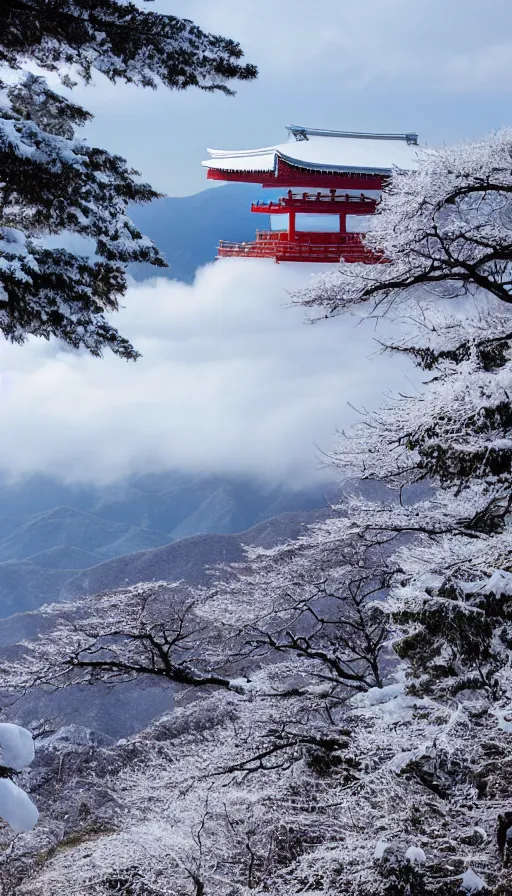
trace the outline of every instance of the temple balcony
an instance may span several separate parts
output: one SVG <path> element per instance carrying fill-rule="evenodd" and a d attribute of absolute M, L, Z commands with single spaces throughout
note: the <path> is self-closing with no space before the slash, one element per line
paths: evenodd
<path fill-rule="evenodd" d="M 315 193 L 304 192 L 300 193 L 293 193 L 290 189 L 288 195 L 277 200 L 261 200 L 251 205 L 251 212 L 274 215 L 296 213 L 300 214 L 345 215 L 365 215 L 374 214 L 377 200 L 362 193 L 360 195 L 340 194 L 333 189 L 327 193 L 319 191 Z"/>

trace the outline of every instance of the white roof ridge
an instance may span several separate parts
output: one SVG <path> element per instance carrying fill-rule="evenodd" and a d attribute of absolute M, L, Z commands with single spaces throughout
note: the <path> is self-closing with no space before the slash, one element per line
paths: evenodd
<path fill-rule="evenodd" d="M 300 141 L 300 139 L 307 139 L 308 136 L 361 139 L 392 140 L 401 140 L 410 143 L 417 143 L 418 137 L 418 132 L 392 133 L 382 133 L 362 132 L 342 131 L 310 128 L 296 125 L 290 125 L 285 127 L 290 134 Z"/>

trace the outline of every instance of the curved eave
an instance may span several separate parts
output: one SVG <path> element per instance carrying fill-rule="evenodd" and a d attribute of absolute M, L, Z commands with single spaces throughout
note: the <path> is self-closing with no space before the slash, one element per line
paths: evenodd
<path fill-rule="evenodd" d="M 209 165 L 203 162 L 201 165 L 209 170 L 214 171 L 220 174 L 222 173 L 231 174 L 237 174 L 266 175 L 275 176 L 276 172 L 276 168 L 263 169 L 259 168 L 252 169 L 246 168 L 222 168 L 218 166 Z"/>
<path fill-rule="evenodd" d="M 279 153 L 277 157 L 292 167 L 306 171 L 310 170 L 315 171 L 321 171 L 327 174 L 332 172 L 342 174 L 357 174 L 385 176 L 390 176 L 394 169 L 389 167 L 385 168 L 353 166 L 317 163 L 300 161 L 286 155 Z"/>
<path fill-rule="evenodd" d="M 222 164 L 222 160 L 216 159 L 211 161 L 204 161 L 200 164 L 207 169 L 221 172 L 238 173 L 273 174 L 277 172 L 277 159 L 274 159 L 274 163 L 266 167 L 262 167 L 255 164 L 253 168 L 248 164 L 240 165 L 236 165 L 235 160 L 231 159 L 226 164 Z"/>

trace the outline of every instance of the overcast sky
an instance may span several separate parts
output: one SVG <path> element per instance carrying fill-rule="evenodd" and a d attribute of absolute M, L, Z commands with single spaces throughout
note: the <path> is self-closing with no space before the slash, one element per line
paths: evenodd
<path fill-rule="evenodd" d="M 512 3 L 508 0 L 301 0 L 155 0 L 154 9 L 194 19 L 201 27 L 240 40 L 248 60 L 259 65 L 259 81 L 240 85 L 235 99 L 193 91 L 177 94 L 111 86 L 99 79 L 95 89 L 79 90 L 80 98 L 97 116 L 89 131 L 91 138 L 129 157 L 156 186 L 175 196 L 200 191 L 206 184 L 200 165 L 208 145 L 218 148 L 244 148 L 280 142 L 285 137 L 284 126 L 291 123 L 335 129 L 406 131 L 417 130 L 425 143 L 436 144 L 477 136 L 511 122 L 512 76 Z"/>

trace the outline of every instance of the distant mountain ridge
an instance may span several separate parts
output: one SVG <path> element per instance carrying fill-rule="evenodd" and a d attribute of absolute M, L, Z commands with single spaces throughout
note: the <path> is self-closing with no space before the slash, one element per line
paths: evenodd
<path fill-rule="evenodd" d="M 165 276 L 188 283 L 192 282 L 198 267 L 214 260 L 219 240 L 246 241 L 254 239 L 256 229 L 269 229 L 269 216 L 251 214 L 251 202 L 262 195 L 261 186 L 248 184 L 229 184 L 224 186 L 208 189 L 192 196 L 160 199 L 144 206 L 134 206 L 129 209 L 130 216 L 145 235 L 150 237 L 164 254 L 169 265 L 169 269 L 158 269 L 146 264 L 130 265 L 130 274 L 138 281 L 157 276 Z M 271 197 L 267 190 L 265 196 Z"/>
<path fill-rule="evenodd" d="M 315 486 L 297 491 L 281 486 L 269 488 L 249 480 L 231 479 L 215 476 L 196 476 L 168 472 L 141 476 L 105 487 L 67 486 L 40 476 L 17 484 L 0 483 L 0 616 L 34 609 L 46 602 L 59 599 L 66 584 L 75 579 L 90 580 L 90 587 L 79 586 L 78 594 L 117 586 L 100 584 L 105 573 L 94 571 L 121 557 L 122 563 L 111 568 L 120 569 L 129 557 L 150 557 L 142 563 L 145 578 L 154 579 L 150 563 L 159 567 L 159 555 L 152 556 L 155 550 L 195 536 L 226 536 L 246 530 L 279 514 L 296 511 L 301 513 L 326 505 L 325 486 Z M 172 563 L 166 562 L 164 577 L 174 578 Z M 125 583 L 114 575 L 114 582 Z M 179 550 L 174 557 L 184 556 Z M 196 565 L 200 565 L 200 550 Z"/>
<path fill-rule="evenodd" d="M 22 560 L 56 548 L 80 549 L 99 556 L 108 557 L 165 544 L 169 541 L 168 535 L 130 526 L 125 524 L 102 519 L 98 516 L 69 507 L 59 507 L 31 517 L 0 542 L 0 563 L 9 560 Z"/>
<path fill-rule="evenodd" d="M 193 585 L 206 583 L 211 579 L 212 568 L 220 564 L 240 563 L 244 556 L 244 546 L 249 545 L 268 547 L 296 538 L 307 524 L 317 521 L 326 515 L 326 509 L 284 513 L 259 524 L 246 531 L 230 534 L 213 534 L 189 536 L 164 546 L 134 554 L 114 558 L 92 568 L 83 571 L 65 583 L 61 593 L 61 598 L 75 598 L 113 590 L 143 582 L 181 580 Z"/>

